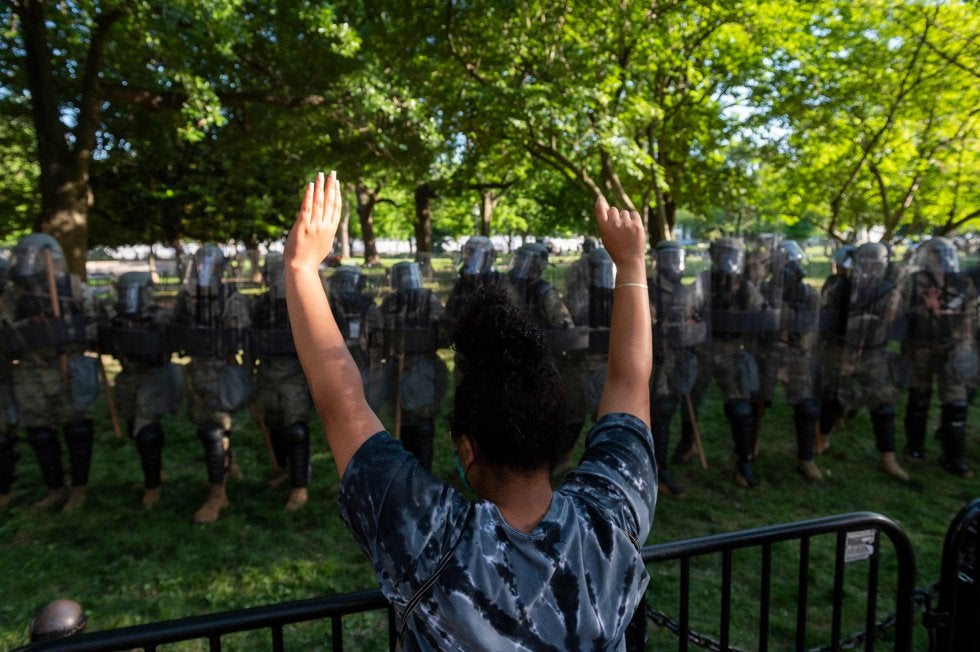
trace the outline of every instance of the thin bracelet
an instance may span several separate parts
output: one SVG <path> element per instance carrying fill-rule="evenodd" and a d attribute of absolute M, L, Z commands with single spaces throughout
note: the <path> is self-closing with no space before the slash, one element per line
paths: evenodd
<path fill-rule="evenodd" d="M 648 289 L 648 285 L 644 283 L 632 282 L 626 282 L 615 286 L 615 289 L 626 287 L 638 287 Z"/>

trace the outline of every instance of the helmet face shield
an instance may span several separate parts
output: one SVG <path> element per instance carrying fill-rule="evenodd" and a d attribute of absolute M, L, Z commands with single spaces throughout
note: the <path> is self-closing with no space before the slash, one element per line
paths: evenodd
<path fill-rule="evenodd" d="M 205 290 L 212 293 L 216 293 L 221 285 L 226 260 L 222 251 L 216 244 L 208 243 L 200 247 L 194 254 L 185 276 L 185 287 L 190 292 Z"/>
<path fill-rule="evenodd" d="M 679 246 L 674 245 L 668 246 L 662 246 L 658 245 L 656 252 L 656 267 L 657 273 L 671 280 L 679 280 L 684 275 L 686 255 L 684 249 Z"/>
<path fill-rule="evenodd" d="M 147 305 L 152 289 L 152 282 L 148 272 L 126 272 L 120 276 L 117 285 L 117 311 L 122 315 L 128 317 L 140 317 Z"/>
<path fill-rule="evenodd" d="M 588 265 L 590 280 L 590 286 L 594 288 L 612 289 L 614 284 L 615 267 L 611 258 L 605 249 L 597 249 L 589 254 Z"/>
<path fill-rule="evenodd" d="M 474 236 L 463 246 L 460 273 L 469 276 L 485 274 L 490 272 L 495 258 L 495 250 L 490 239 L 483 236 Z"/>
<path fill-rule="evenodd" d="M 785 274 L 793 278 L 799 279 L 804 278 L 807 261 L 805 253 L 797 242 L 790 240 L 786 240 L 781 243 L 781 248 L 784 256 Z"/>
<path fill-rule="evenodd" d="M 12 262 L 9 274 L 13 279 L 47 275 L 47 260 L 49 255 L 55 277 L 65 274 L 67 270 L 63 252 L 57 240 L 51 235 L 40 233 L 33 233 L 21 238 L 16 245 L 12 254 Z M 46 255 L 45 251 L 51 252 Z"/>
<path fill-rule="evenodd" d="M 744 248 L 731 239 L 723 239 L 713 243 L 710 249 L 710 253 L 712 261 L 712 271 L 730 275 L 741 275 L 745 268 L 745 257 Z"/>
<path fill-rule="evenodd" d="M 510 270 L 510 276 L 516 280 L 524 280 L 531 281 L 539 279 L 547 266 L 548 256 L 547 250 L 543 245 L 536 243 L 529 243 L 519 248 L 514 257 Z"/>
<path fill-rule="evenodd" d="M 832 273 L 837 276 L 848 276 L 853 268 L 854 264 L 854 254 L 855 248 L 851 245 L 844 245 L 834 253 L 832 261 Z"/>
<path fill-rule="evenodd" d="M 272 297 L 278 299 L 285 299 L 285 278 L 283 260 L 282 254 L 276 253 L 269 253 L 266 257 L 263 269 L 263 281 Z"/>
<path fill-rule="evenodd" d="M 420 266 L 416 262 L 400 262 L 391 267 L 390 281 L 391 289 L 396 291 L 403 290 L 418 290 L 423 288 Z"/>
<path fill-rule="evenodd" d="M 880 243 L 865 243 L 856 249 L 854 256 L 854 266 L 853 273 L 855 288 L 869 288 L 875 286 L 885 277 L 888 263 L 888 249 Z"/>
<path fill-rule="evenodd" d="M 330 294 L 343 297 L 352 297 L 358 295 L 364 284 L 363 277 L 359 269 L 351 266 L 342 266 L 335 269 L 334 273 L 329 277 L 329 286 Z"/>
<path fill-rule="evenodd" d="M 937 276 L 948 273 L 957 274 L 960 270 L 958 256 L 956 249 L 952 242 L 942 237 L 934 237 L 919 246 L 915 256 L 915 262 L 917 266 Z"/>

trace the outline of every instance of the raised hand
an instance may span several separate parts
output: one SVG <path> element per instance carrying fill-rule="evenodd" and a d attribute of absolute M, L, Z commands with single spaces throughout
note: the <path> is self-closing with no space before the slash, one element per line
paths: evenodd
<path fill-rule="evenodd" d="M 300 208 L 297 219 L 287 238 L 284 251 L 284 262 L 289 266 L 295 268 L 311 268 L 318 269 L 320 264 L 332 251 L 334 240 L 341 216 L 341 194 L 335 171 L 325 178 L 324 173 L 318 173 L 316 181 L 309 184 Z"/>
<path fill-rule="evenodd" d="M 595 215 L 603 244 L 618 267 L 631 261 L 639 261 L 642 267 L 645 263 L 646 238 L 642 220 L 637 211 L 620 210 L 614 207 L 610 207 L 604 197 L 600 196 L 595 203 Z"/>

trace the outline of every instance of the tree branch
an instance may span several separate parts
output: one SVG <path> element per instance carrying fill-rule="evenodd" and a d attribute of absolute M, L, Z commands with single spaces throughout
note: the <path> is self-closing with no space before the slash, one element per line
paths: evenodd
<path fill-rule="evenodd" d="M 183 93 L 131 87 L 120 84 L 101 84 L 102 98 L 109 101 L 123 101 L 130 102 L 149 110 L 156 111 L 167 109 L 179 109 L 187 99 L 187 95 Z M 259 92 L 225 92 L 219 91 L 215 93 L 223 104 L 230 106 L 241 106 L 250 102 L 287 108 L 314 107 L 326 104 L 332 100 L 322 95 L 312 95 L 288 97 Z"/>

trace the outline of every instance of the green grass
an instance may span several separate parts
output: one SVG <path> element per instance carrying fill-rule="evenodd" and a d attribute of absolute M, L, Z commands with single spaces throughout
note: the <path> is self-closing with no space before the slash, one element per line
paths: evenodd
<path fill-rule="evenodd" d="M 261 437 L 245 410 L 238 414 L 232 441 L 246 477 L 229 483 L 230 506 L 215 524 L 193 527 L 190 517 L 207 495 L 202 447 L 183 413 L 166 418 L 165 482 L 162 502 L 149 512 L 140 509 L 141 475 L 134 443 L 114 438 L 103 401 L 96 405 L 97 434 L 88 501 L 81 512 L 34 514 L 27 507 L 45 494 L 32 452 L 19 433 L 21 454 L 11 508 L 0 516 L 0 649 L 8 650 L 27 642 L 27 626 L 36 609 L 57 598 L 72 598 L 84 606 L 91 631 L 376 587 L 370 566 L 337 515 L 337 474 L 318 423 L 313 424 L 313 469 L 309 505 L 297 514 L 283 511 L 288 489 L 270 489 L 271 468 Z M 688 488 L 682 499 L 661 496 L 648 544 L 855 511 L 876 511 L 895 520 L 911 537 L 918 565 L 917 587 L 926 587 L 938 578 L 942 542 L 949 522 L 963 505 L 980 495 L 980 482 L 953 478 L 937 465 L 938 442 L 929 438 L 928 462 L 907 466 L 913 481 L 902 484 L 876 470 L 877 457 L 866 410 L 833 435 L 830 453 L 816 459 L 828 477 L 823 483 L 806 483 L 796 471 L 792 413 L 779 390 L 762 426 L 762 454 L 755 467 L 762 484 L 752 491 L 734 486 L 730 436 L 718 392 L 712 387 L 701 408 L 701 429 L 710 467 L 703 471 L 695 461 L 672 467 L 674 477 Z M 795 546 L 776 548 L 770 649 L 792 647 L 796 588 Z M 747 650 L 756 647 L 757 552 L 735 555 L 736 585 L 732 643 Z M 719 564 L 705 559 L 693 567 L 692 626 L 717 637 Z M 346 641 L 353 650 L 381 650 L 387 621 L 381 613 L 345 619 Z M 828 604 L 834 570 L 828 563 L 811 572 L 809 626 L 829 626 Z M 676 570 L 667 565 L 651 568 L 650 604 L 676 618 Z M 286 628 L 287 650 L 329 649 L 329 624 L 313 623 Z M 444 415 L 438 425 L 435 473 L 459 486 Z M 980 421 L 972 416 L 968 421 L 968 450 L 971 466 L 980 468 Z M 269 649 L 265 635 L 247 634 L 226 641 L 228 649 Z M 651 650 L 677 646 L 673 636 L 651 627 Z M 815 541 L 813 558 L 829 561 L 832 547 Z M 849 612 L 845 634 L 861 628 L 861 616 Z M 905 441 L 900 429 L 905 400 L 896 406 L 899 449 Z M 916 625 L 916 649 L 926 649 L 925 629 Z M 862 598 L 857 582 L 844 588 L 849 600 Z M 166 649 L 206 650 L 204 641 Z M 929 432 L 935 430 L 939 406 L 933 405 Z M 888 602 L 880 603 L 880 617 L 893 609 Z M 861 563 L 848 570 L 860 579 Z M 885 551 L 883 569 L 892 563 Z"/>

